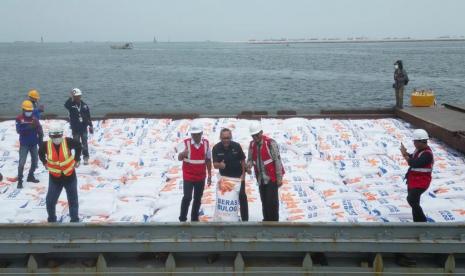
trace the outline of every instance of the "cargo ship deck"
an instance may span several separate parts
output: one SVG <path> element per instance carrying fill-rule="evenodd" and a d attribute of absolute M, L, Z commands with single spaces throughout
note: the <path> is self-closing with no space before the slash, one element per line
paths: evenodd
<path fill-rule="evenodd" d="M 280 223 L 247 222 L 243 223 L 129 223 L 94 224 L 90 223 L 66 224 L 0 224 L 0 274 L 18 273 L 23 274 L 72 274 L 89 275 L 122 274 L 126 275 L 155 273 L 164 275 L 198 273 L 217 275 L 241 275 L 249 273 L 303 275 L 404 275 L 408 274 L 423 275 L 465 275 L 465 223 Z M 243 119 L 277 118 L 282 119 L 297 117 L 312 119 L 320 118 L 351 119 L 399 118 L 419 128 L 425 128 L 431 135 L 465 154 L 465 112 L 462 105 L 446 105 L 437 108 L 421 108 L 354 110 L 323 110 L 317 114 L 300 114 L 291 110 L 270 114 L 258 111 L 245 111 L 235 116 L 188 114 L 115 113 L 95 118 L 102 120 L 113 118 L 165 118 L 180 119 L 233 117 Z M 395 253 L 405 253 L 418 261 L 416 267 L 399 267 L 395 261 Z M 66 119 L 49 113 L 45 118 L 52 119 Z M 325 253 L 326 259 L 323 263 L 318 257 L 318 253 Z M 3 116 L 0 121 L 12 119 Z"/>

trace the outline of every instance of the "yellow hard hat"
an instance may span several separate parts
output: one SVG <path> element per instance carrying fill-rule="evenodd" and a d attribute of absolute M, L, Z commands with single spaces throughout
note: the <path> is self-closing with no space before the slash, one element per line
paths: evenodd
<path fill-rule="evenodd" d="M 34 107 L 33 108 L 33 104 L 30 100 L 26 100 L 22 102 L 22 109 L 28 111 L 33 111 Z"/>
<path fill-rule="evenodd" d="M 28 95 L 31 99 L 32 98 L 36 100 L 39 100 L 40 98 L 40 94 L 37 90 L 33 89 L 29 91 Z"/>

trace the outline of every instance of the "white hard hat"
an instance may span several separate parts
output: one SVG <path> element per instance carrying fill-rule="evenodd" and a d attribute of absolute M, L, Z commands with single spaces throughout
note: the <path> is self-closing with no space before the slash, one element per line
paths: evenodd
<path fill-rule="evenodd" d="M 199 134 L 203 132 L 203 130 L 202 125 L 196 122 L 195 122 L 191 124 L 190 129 L 190 133 L 193 134 Z"/>
<path fill-rule="evenodd" d="M 428 140 L 429 138 L 428 133 L 423 129 L 416 129 L 415 131 L 414 129 L 413 136 L 413 140 Z"/>
<path fill-rule="evenodd" d="M 72 92 L 73 96 L 80 96 L 82 95 L 82 91 L 78 88 L 74 88 L 73 90 L 72 88 Z"/>
<path fill-rule="evenodd" d="M 249 134 L 251 135 L 255 135 L 259 133 L 259 132 L 263 130 L 262 129 L 261 124 L 258 122 L 253 122 L 249 127 Z"/>
<path fill-rule="evenodd" d="M 54 135 L 63 135 L 64 129 L 63 125 L 62 124 L 57 122 L 53 122 L 50 126 L 49 131 L 49 136 Z"/>

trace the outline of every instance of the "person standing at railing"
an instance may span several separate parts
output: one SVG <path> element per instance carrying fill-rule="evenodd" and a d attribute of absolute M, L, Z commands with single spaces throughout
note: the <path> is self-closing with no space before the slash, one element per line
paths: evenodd
<path fill-rule="evenodd" d="M 408 84 L 409 80 L 406 70 L 403 67 L 403 63 L 401 60 L 397 60 L 394 64 L 395 69 L 394 74 L 394 81 L 393 88 L 395 89 L 396 103 L 396 107 L 399 108 L 403 108 L 404 86 Z"/>
<path fill-rule="evenodd" d="M 421 196 L 428 188 L 431 182 L 434 160 L 432 151 L 427 142 L 429 138 L 428 133 L 422 129 L 416 129 L 413 134 L 413 142 L 415 147 L 415 151 L 413 154 L 409 154 L 402 143 L 400 150 L 405 160 L 407 161 L 409 168 L 406 174 L 408 192 L 407 201 L 412 208 L 413 222 L 426 222 L 427 219 L 420 205 L 420 200 Z"/>
<path fill-rule="evenodd" d="M 184 223 L 187 219 L 187 215 L 190 203 L 192 200 L 192 193 L 194 193 L 193 202 L 191 210 L 191 221 L 199 221 L 199 212 L 206 179 L 209 187 L 211 184 L 211 170 L 212 166 L 211 159 L 211 152 L 208 140 L 202 137 L 203 132 L 201 124 L 193 123 L 190 128 L 191 138 L 184 139 L 184 151 L 180 152 L 178 156 L 178 161 L 183 161 L 182 165 L 183 177 L 183 196 L 181 204 L 181 208 L 179 220 Z"/>

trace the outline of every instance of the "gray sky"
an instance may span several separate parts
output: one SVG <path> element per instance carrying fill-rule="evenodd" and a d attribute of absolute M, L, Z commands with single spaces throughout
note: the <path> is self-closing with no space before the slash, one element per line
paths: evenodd
<path fill-rule="evenodd" d="M 387 36 L 429 38 L 446 35 L 459 36 L 465 35 L 465 1 L 460 0 L 294 0 L 0 0 L 0 42 L 38 40 L 42 34 L 47 41 L 151 41 L 155 34 L 161 41 L 201 41 L 205 40 L 226 41 L 273 38 L 310 38 L 364 36 L 372 38 L 382 38 Z"/>

